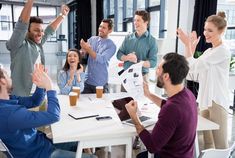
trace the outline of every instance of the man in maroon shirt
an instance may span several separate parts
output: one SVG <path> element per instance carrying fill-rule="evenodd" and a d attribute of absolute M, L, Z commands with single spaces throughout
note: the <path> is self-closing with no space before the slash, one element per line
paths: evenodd
<path fill-rule="evenodd" d="M 197 120 L 197 109 L 196 100 L 194 96 L 191 91 L 184 87 L 184 83 L 183 82 L 189 70 L 188 64 L 186 60 L 183 56 L 176 53 L 167 53 L 163 58 L 156 71 L 157 79 L 157 87 L 164 88 L 168 96 L 168 100 L 163 100 L 159 97 L 155 95 L 150 92 L 147 84 L 144 84 L 144 93 L 146 97 L 147 97 L 157 105 L 160 106 L 161 109 L 158 115 L 158 120 L 156 124 L 151 133 L 144 128 L 138 118 L 137 113 L 137 102 L 132 100 L 132 101 L 125 105 L 135 125 L 138 134 L 144 144 L 149 152 L 154 154 L 155 158 L 193 158 L 194 150 L 194 142 L 196 134 Z M 146 152 L 140 153 L 136 158 L 147 158 L 147 150 Z"/>

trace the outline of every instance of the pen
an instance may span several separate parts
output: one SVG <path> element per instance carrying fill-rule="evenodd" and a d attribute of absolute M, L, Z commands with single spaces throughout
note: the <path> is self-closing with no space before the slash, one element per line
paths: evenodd
<path fill-rule="evenodd" d="M 69 116 L 77 120 L 79 119 L 83 119 L 95 117 L 100 116 L 98 114 L 85 116 L 81 117 L 74 117 L 73 115 L 69 114 L 68 113 Z"/>

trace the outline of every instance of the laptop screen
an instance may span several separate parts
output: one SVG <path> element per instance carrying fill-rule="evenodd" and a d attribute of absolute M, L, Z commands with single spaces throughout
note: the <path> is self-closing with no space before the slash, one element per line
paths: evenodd
<path fill-rule="evenodd" d="M 132 100 L 134 99 L 131 97 L 126 97 L 124 98 L 118 99 L 113 101 L 112 103 L 121 121 L 124 121 L 130 119 L 130 117 L 126 108 L 125 105 L 131 101 Z"/>

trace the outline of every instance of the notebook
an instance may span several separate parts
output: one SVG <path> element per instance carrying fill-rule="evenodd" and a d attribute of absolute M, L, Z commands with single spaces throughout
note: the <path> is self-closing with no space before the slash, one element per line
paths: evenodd
<path fill-rule="evenodd" d="M 127 111 L 125 107 L 125 104 L 129 103 L 129 102 L 134 99 L 131 97 L 124 97 L 126 98 L 116 99 L 118 100 L 113 100 L 112 103 L 119 117 L 122 122 L 122 123 L 127 124 L 133 126 L 134 126 L 134 124 L 130 117 L 128 112 Z M 140 113 L 139 119 L 144 127 L 147 127 L 152 125 L 156 123 L 156 120 L 152 119 L 151 117 L 145 116 L 141 114 Z"/>

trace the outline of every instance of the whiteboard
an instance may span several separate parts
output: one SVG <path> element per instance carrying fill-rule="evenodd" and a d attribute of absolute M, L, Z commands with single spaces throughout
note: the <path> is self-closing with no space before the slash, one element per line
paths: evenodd
<path fill-rule="evenodd" d="M 116 46 L 116 51 L 112 58 L 110 59 L 108 73 L 109 74 L 108 79 L 108 83 L 111 84 L 116 84 L 120 85 L 121 84 L 121 80 L 119 79 L 118 72 L 123 68 L 118 67 L 118 64 L 122 62 L 118 60 L 116 56 L 116 54 L 123 42 L 125 38 L 125 36 L 131 33 L 127 32 L 113 32 L 109 35 L 109 39 L 111 39 L 114 43 Z"/>

